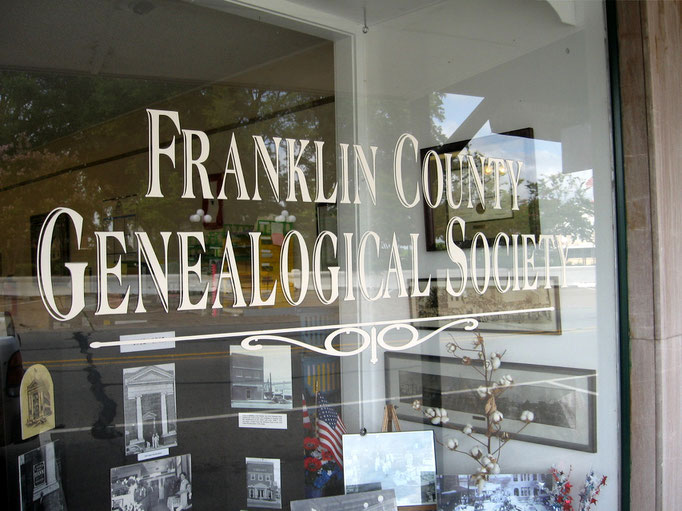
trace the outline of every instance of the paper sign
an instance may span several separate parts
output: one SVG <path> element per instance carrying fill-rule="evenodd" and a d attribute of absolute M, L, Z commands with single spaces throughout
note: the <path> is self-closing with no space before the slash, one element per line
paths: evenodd
<path fill-rule="evenodd" d="M 169 454 L 169 448 L 160 449 L 151 451 L 149 451 L 138 454 L 137 459 L 138 461 L 142 461 L 151 459 L 159 457 L 166 456 Z"/>
<path fill-rule="evenodd" d="M 287 430 L 287 416 L 283 414 L 247 413 L 239 413 L 239 428 L 272 429 L 280 429 Z"/>
<path fill-rule="evenodd" d="M 175 349 L 175 341 L 166 341 L 168 342 L 132 344 L 125 344 L 120 346 L 120 352 L 122 353 L 144 351 L 167 349 Z M 169 332 L 162 332 L 142 334 L 128 335 L 119 336 L 121 341 L 138 340 L 148 339 L 171 338 L 176 336 L 174 330 Z"/>

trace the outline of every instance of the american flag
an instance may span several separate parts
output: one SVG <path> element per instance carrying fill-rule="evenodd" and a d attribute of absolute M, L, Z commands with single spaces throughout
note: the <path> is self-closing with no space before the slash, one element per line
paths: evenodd
<path fill-rule="evenodd" d="M 321 445 L 328 451 L 338 465 L 342 467 L 342 435 L 347 432 L 345 426 L 337 413 L 329 407 L 326 398 L 320 393 L 318 400 L 319 405 L 317 422 L 318 426 L 318 434 Z"/>
<path fill-rule="evenodd" d="M 305 395 L 303 395 L 302 405 L 303 419 L 303 427 L 306 429 L 311 429 L 311 423 L 310 418 L 307 407 L 305 397 Z"/>

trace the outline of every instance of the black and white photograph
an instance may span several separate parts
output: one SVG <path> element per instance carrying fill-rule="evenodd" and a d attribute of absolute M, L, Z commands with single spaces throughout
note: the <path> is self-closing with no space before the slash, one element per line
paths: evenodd
<path fill-rule="evenodd" d="M 21 455 L 18 460 L 19 466 L 21 511 L 67 511 L 62 482 L 62 442 L 51 442 Z"/>
<path fill-rule="evenodd" d="M 494 286 L 482 294 L 476 292 L 470 280 L 460 296 L 454 297 L 446 291 L 446 279 L 432 279 L 429 295 L 410 298 L 411 318 L 435 318 L 447 316 L 485 313 L 493 311 L 498 312 L 528 310 L 523 313 L 477 316 L 477 331 L 559 335 L 562 331 L 559 280 L 552 276 L 549 289 L 540 285 L 534 290 L 509 290 L 502 294 Z M 447 320 L 435 320 L 418 324 L 420 329 L 436 329 L 446 324 Z M 428 279 L 419 279 L 420 290 L 426 287 Z M 455 278 L 452 286 L 459 287 L 461 282 Z M 479 288 L 484 287 L 481 280 Z M 531 309 L 549 309 L 537 311 Z"/>
<path fill-rule="evenodd" d="M 282 505 L 281 478 L 280 463 L 280 459 L 258 458 L 246 458 L 247 494 L 247 506 L 281 509 Z"/>
<path fill-rule="evenodd" d="M 292 390 L 292 377 L 291 348 L 287 346 L 263 346 L 261 350 L 254 351 L 246 350 L 240 346 L 232 345 L 230 352 L 231 408 L 268 409 L 293 409 Z"/>
<path fill-rule="evenodd" d="M 522 474 L 507 474 L 491 475 L 483 489 L 479 490 L 468 475 L 446 475 L 438 476 L 437 484 L 438 490 L 438 511 L 555 511 L 550 502 L 550 492 L 553 484 L 551 473 L 524 473 Z"/>
<path fill-rule="evenodd" d="M 167 454 L 167 448 L 177 446 L 177 418 L 175 380 L 175 363 L 123 369 L 124 410 L 125 426 L 125 447 L 126 455 L 145 455 L 148 459 L 156 450 L 162 455 Z"/>
<path fill-rule="evenodd" d="M 433 431 L 406 431 L 402 432 L 343 435 L 344 471 L 344 484 L 346 494 L 370 491 L 394 489 L 398 506 L 432 504 L 436 502 L 436 466 Z"/>
<path fill-rule="evenodd" d="M 373 491 L 360 493 L 308 499 L 290 502 L 291 511 L 396 511 L 397 507 L 394 489 Z"/>
<path fill-rule="evenodd" d="M 192 509 L 192 484 L 191 455 L 185 455 L 161 458 L 131 465 L 112 468 L 110 472 L 111 500 L 111 511 L 182 511 Z"/>
<path fill-rule="evenodd" d="M 510 431 L 518 430 L 524 423 L 521 419 L 522 411 L 528 410 L 534 413 L 534 421 L 519 434 L 512 434 L 513 439 L 589 452 L 596 452 L 596 374 L 595 370 L 504 362 L 503 372 L 512 376 L 514 382 L 510 388 L 496 399 L 496 405 L 503 414 Z M 472 424 L 474 431 L 483 432 L 486 424 L 477 390 L 482 383 L 474 367 L 463 365 L 455 358 L 399 353 L 386 353 L 386 384 L 389 403 L 398 406 L 398 418 L 405 420 L 427 424 L 422 413 L 413 409 L 411 405 L 414 400 L 421 400 L 424 406 L 446 409 L 450 421 L 443 427 L 460 429 L 467 424 Z"/>

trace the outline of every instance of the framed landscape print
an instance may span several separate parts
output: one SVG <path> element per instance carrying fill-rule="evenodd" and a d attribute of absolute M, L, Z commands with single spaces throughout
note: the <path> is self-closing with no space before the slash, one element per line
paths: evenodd
<path fill-rule="evenodd" d="M 505 431 L 509 431 L 513 439 L 588 452 L 596 452 L 596 370 L 504 362 L 500 371 L 513 377 L 513 385 L 496 399 L 498 408 L 504 415 Z M 390 352 L 385 354 L 387 403 L 396 406 L 399 419 L 421 423 L 430 424 L 420 411 L 414 410 L 411 406 L 414 400 L 421 400 L 424 407 L 438 407 L 446 410 L 450 420 L 444 427 L 459 429 L 470 423 L 478 433 L 484 432 L 486 423 L 482 401 L 476 390 L 483 382 L 474 367 L 464 365 L 458 359 L 432 356 Z M 531 410 L 536 418 L 521 433 L 515 434 L 524 423 L 519 419 L 523 410 Z"/>
<path fill-rule="evenodd" d="M 410 302 L 411 318 L 425 318 L 495 312 L 501 312 L 499 314 L 476 317 L 478 324 L 477 329 L 481 331 L 533 334 L 561 334 L 560 290 L 558 280 L 552 276 L 549 289 L 539 279 L 537 290 L 510 290 L 501 294 L 492 283 L 485 293 L 479 295 L 470 284 L 461 296 L 455 297 L 447 293 L 445 279 L 432 279 L 430 295 L 421 297 L 411 297 Z M 436 329 L 443 325 L 446 321 L 434 321 L 420 324 L 420 329 Z M 427 279 L 420 279 L 420 289 L 424 288 Z M 517 313 L 521 310 L 528 310 L 529 312 Z M 536 311 L 532 309 L 552 309 Z M 456 282 L 455 287 L 460 286 Z"/>

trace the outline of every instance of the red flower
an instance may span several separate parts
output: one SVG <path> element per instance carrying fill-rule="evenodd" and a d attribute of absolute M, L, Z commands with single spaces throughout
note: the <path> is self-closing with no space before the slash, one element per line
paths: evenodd
<path fill-rule="evenodd" d="M 312 472 L 316 472 L 321 469 L 322 465 L 321 461 L 319 459 L 312 457 L 306 457 L 304 461 L 304 468 L 309 471 Z"/>
<path fill-rule="evenodd" d="M 320 444 L 318 439 L 313 437 L 305 437 L 304 439 L 303 446 L 304 444 L 304 449 L 310 451 L 314 450 L 319 447 Z"/>
<path fill-rule="evenodd" d="M 323 450 L 321 454 L 321 457 L 322 461 L 330 461 L 333 459 L 331 455 L 327 450 Z"/>

